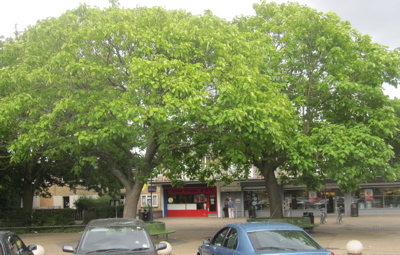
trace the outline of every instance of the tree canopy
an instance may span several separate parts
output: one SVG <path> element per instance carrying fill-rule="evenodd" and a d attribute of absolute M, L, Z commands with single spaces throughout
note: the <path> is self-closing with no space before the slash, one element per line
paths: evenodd
<path fill-rule="evenodd" d="M 306 183 L 310 189 L 321 189 L 326 178 L 336 180 L 341 189 L 349 191 L 379 175 L 391 180 L 398 177 L 398 169 L 389 161 L 394 158 L 393 145 L 399 129 L 395 111 L 398 107 L 383 94 L 382 83 L 397 85 L 399 80 L 399 53 L 371 41 L 370 37 L 359 33 L 333 13 L 321 13 L 308 7 L 293 3 L 281 4 L 263 2 L 254 5 L 256 16 L 238 17 L 231 23 L 207 12 L 203 15 L 195 15 L 179 10 L 168 11 L 162 8 L 121 9 L 115 6 L 103 10 L 83 5 L 56 18 L 42 20 L 19 36 L 2 44 L 0 50 L 1 124 L 2 146 L 9 155 L 10 162 L 20 163 L 29 159 L 33 162 L 43 161 L 56 162 L 71 158 L 73 173 L 83 173 L 93 186 L 98 181 L 107 183 L 111 174 L 116 179 L 108 184 L 126 189 L 125 217 L 134 217 L 139 196 L 144 183 L 154 174 L 161 172 L 175 180 L 183 175 L 211 184 L 218 180 L 230 181 L 234 178 L 246 178 L 249 165 L 255 165 L 265 178 L 274 217 L 283 217 L 278 179 L 296 178 L 297 183 Z M 200 159 L 206 155 L 212 158 L 212 164 L 203 165 Z M 224 174 L 233 165 L 238 170 Z"/>
<path fill-rule="evenodd" d="M 268 129 L 272 125 L 280 126 L 279 120 L 290 116 L 290 103 L 274 86 L 259 92 L 258 84 L 268 83 L 269 77 L 259 72 L 260 59 L 257 53 L 252 51 L 253 45 L 244 38 L 238 30 L 228 22 L 208 13 L 201 16 L 194 16 L 183 11 L 169 11 L 159 8 L 122 9 L 113 7 L 102 10 L 84 5 L 57 18 L 40 21 L 3 49 L 2 55 L 7 57 L 9 52 L 16 52 L 12 62 L 6 62 L 1 70 L 2 79 L 1 86 L 9 88 L 9 93 L 2 98 L 2 106 L 11 109 L 2 113 L 3 120 L 14 122 L 19 134 L 8 145 L 13 161 L 20 162 L 30 154 L 40 152 L 47 158 L 57 158 L 64 152 L 78 157 L 74 162 L 73 169 L 77 172 L 87 171 L 86 166 L 91 164 L 94 175 L 99 170 L 111 172 L 126 190 L 126 201 L 124 217 L 135 217 L 136 205 L 143 185 L 159 165 L 172 177 L 186 171 L 196 174 L 202 166 L 199 162 L 202 156 L 210 154 L 209 149 L 222 130 L 227 132 L 252 130 L 254 125 L 261 125 L 267 128 L 258 133 L 279 141 L 282 130 Z M 234 156 L 244 163 L 247 159 L 239 154 Z M 229 142 L 233 137 L 226 135 L 222 138 Z M 213 169 L 221 172 L 221 166 Z M 282 103 L 270 107 L 275 102 Z"/>
<path fill-rule="evenodd" d="M 234 22 L 244 32 L 248 32 L 250 40 L 262 42 L 274 51 L 264 55 L 264 71 L 270 75 L 271 79 L 290 100 L 297 114 L 292 120 L 296 122 L 296 127 L 284 135 L 290 136 L 288 147 L 279 148 L 264 145 L 264 140 L 254 140 L 248 141 L 256 151 L 249 151 L 247 154 L 265 177 L 272 208 L 278 208 L 277 217 L 282 217 L 281 202 L 277 189 L 275 176 L 279 174 L 281 179 L 296 178 L 296 183 L 307 184 L 308 190 L 318 190 L 323 186 L 326 179 L 331 179 L 337 182 L 341 190 L 350 191 L 358 188 L 360 183 L 371 181 L 377 176 L 382 176 L 388 180 L 396 180 L 400 171 L 389 164 L 389 160 L 394 156 L 392 144 L 394 137 L 398 136 L 398 120 L 387 96 L 383 94 L 382 84 L 386 83 L 397 86 L 399 82 L 399 51 L 391 51 L 386 47 L 372 42 L 368 35 L 363 35 L 351 28 L 350 23 L 341 20 L 335 13 L 322 13 L 308 7 L 295 3 L 280 4 L 263 2 L 255 5 L 256 16 L 239 18 Z"/>

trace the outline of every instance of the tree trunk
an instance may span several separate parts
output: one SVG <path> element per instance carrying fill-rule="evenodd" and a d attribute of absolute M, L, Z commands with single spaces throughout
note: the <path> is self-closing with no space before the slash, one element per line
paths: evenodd
<path fill-rule="evenodd" d="M 25 218 L 20 220 L 24 222 L 24 225 L 29 226 L 33 225 L 32 224 L 32 217 L 33 199 L 35 187 L 35 185 L 31 183 L 33 182 L 26 180 L 24 184 L 22 199 L 22 206 L 25 213 L 25 215 L 24 213 Z"/>
<path fill-rule="evenodd" d="M 34 194 L 35 186 L 31 181 L 27 181 L 24 186 L 23 191 L 23 210 L 30 213 L 32 212 L 33 204 L 33 198 Z"/>
<path fill-rule="evenodd" d="M 137 180 L 133 185 L 132 187 L 125 187 L 126 189 L 126 194 L 124 207 L 123 218 L 136 218 L 137 210 L 137 205 L 140 197 L 141 191 L 144 185 L 145 184 L 140 184 Z"/>
<path fill-rule="evenodd" d="M 273 164 L 269 164 L 265 161 L 264 161 L 260 164 L 258 164 L 258 167 L 263 175 L 265 179 L 266 189 L 267 190 L 270 204 L 270 217 L 275 219 L 279 219 L 284 217 L 283 210 L 283 206 L 281 194 L 281 187 L 278 183 L 278 181 L 275 175 L 275 168 Z"/>
<path fill-rule="evenodd" d="M 284 217 L 283 212 L 283 206 L 281 192 L 281 188 L 277 181 L 276 177 L 274 175 L 273 178 L 265 179 L 269 199 L 270 203 L 270 210 L 271 218 L 279 219 Z M 275 173 L 272 171 L 268 171 L 273 173 Z"/>

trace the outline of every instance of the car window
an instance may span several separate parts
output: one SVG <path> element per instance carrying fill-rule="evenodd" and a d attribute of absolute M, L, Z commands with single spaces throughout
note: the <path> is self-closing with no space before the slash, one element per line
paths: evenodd
<path fill-rule="evenodd" d="M 289 230 L 283 230 L 281 231 L 277 230 L 275 231 L 256 231 L 248 233 L 249 237 L 254 248 L 257 252 L 264 251 L 291 250 L 296 251 L 305 251 L 323 249 L 316 241 L 309 236 L 303 231 Z"/>
<path fill-rule="evenodd" d="M 227 235 L 223 246 L 230 249 L 236 249 L 237 245 L 237 235 L 238 237 L 237 230 L 235 228 L 231 228 L 231 229 Z"/>
<path fill-rule="evenodd" d="M 221 230 L 214 236 L 214 237 L 211 243 L 212 244 L 214 244 L 216 246 L 222 246 L 224 242 L 225 238 L 225 237 L 227 234 L 230 228 L 225 228 Z"/>
<path fill-rule="evenodd" d="M 23 255 L 28 254 L 27 248 L 26 247 L 21 239 L 16 235 L 12 235 L 14 234 L 8 236 L 7 240 L 8 246 L 9 244 L 10 250 L 12 255 Z"/>
<path fill-rule="evenodd" d="M 87 230 L 82 238 L 82 244 L 80 249 L 84 251 L 90 251 L 102 249 L 118 248 L 125 249 L 153 249 L 150 238 L 147 233 L 145 229 L 141 227 L 113 227 L 107 228 L 101 227 L 103 228 L 95 228 Z"/>

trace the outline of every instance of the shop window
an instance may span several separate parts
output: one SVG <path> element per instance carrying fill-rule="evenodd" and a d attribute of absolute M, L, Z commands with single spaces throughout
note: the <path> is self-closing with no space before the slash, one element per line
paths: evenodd
<path fill-rule="evenodd" d="M 148 194 L 146 195 L 141 195 L 141 207 L 147 207 L 151 205 L 153 206 L 151 207 L 158 207 L 158 195 L 156 194 L 151 194 L 153 195 Z"/>
<path fill-rule="evenodd" d="M 285 201 L 289 201 L 291 209 L 309 210 L 318 209 L 326 209 L 328 213 L 334 213 L 336 209 L 334 208 L 340 206 L 344 207 L 344 197 L 341 192 L 337 189 L 331 189 L 333 190 L 317 191 L 295 190 L 284 191 Z"/>
<path fill-rule="evenodd" d="M 168 199 L 168 203 L 171 204 L 179 204 L 194 203 L 194 195 L 170 195 Z"/>
<path fill-rule="evenodd" d="M 244 194 L 244 209 L 246 210 L 250 210 L 254 208 L 257 210 L 268 210 L 269 208 L 269 200 L 268 195 L 266 191 L 245 191 Z"/>
<path fill-rule="evenodd" d="M 170 195 L 168 199 L 168 204 L 179 204 L 186 205 L 186 206 L 181 208 L 188 209 L 205 210 L 205 205 L 207 200 L 205 195 L 204 194 L 200 194 L 198 195 Z"/>
<path fill-rule="evenodd" d="M 388 187 L 380 188 L 370 187 L 368 188 L 360 189 L 359 191 L 355 192 L 354 197 L 354 201 L 358 202 L 360 210 L 361 209 L 385 208 L 400 208 L 400 187 Z"/>

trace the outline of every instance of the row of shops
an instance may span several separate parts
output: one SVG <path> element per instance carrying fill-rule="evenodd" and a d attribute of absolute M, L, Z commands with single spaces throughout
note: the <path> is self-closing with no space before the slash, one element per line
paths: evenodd
<path fill-rule="evenodd" d="M 235 203 L 235 217 L 269 217 L 271 213 L 270 210 L 268 194 L 263 180 L 251 180 L 249 181 L 237 181 L 229 185 L 218 184 L 212 187 L 197 183 L 188 183 L 185 187 L 177 188 L 165 183 L 153 183 L 152 190 L 153 198 L 156 191 L 157 193 L 156 204 L 159 209 L 163 211 L 163 217 L 225 217 L 224 210 L 228 197 Z M 341 192 L 335 183 L 327 183 L 323 189 L 319 191 L 307 191 L 303 186 L 294 186 L 290 184 L 281 184 L 283 207 L 286 216 L 302 216 L 304 212 L 312 212 L 316 215 L 319 215 L 321 210 L 326 210 L 328 214 L 336 213 L 338 207 L 342 207 L 344 214 L 350 216 L 351 206 L 357 203 L 358 215 L 371 215 L 400 214 L 400 182 L 389 182 L 391 183 L 376 181 L 378 182 L 362 185 L 360 190 L 349 193 L 345 193 Z M 147 197 L 145 190 L 142 196 Z M 156 203 L 152 202 L 154 208 Z"/>

